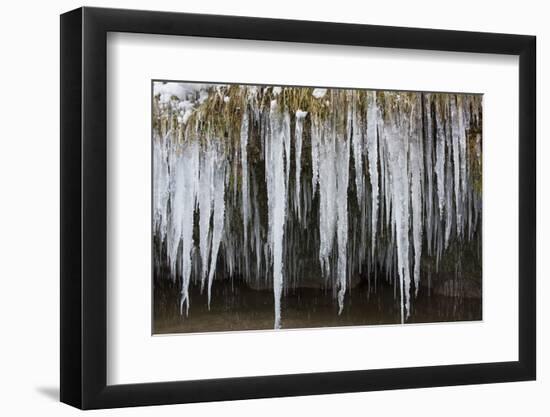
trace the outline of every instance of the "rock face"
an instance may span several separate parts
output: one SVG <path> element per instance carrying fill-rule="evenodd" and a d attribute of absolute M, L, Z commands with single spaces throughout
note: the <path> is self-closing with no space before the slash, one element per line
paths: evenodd
<path fill-rule="evenodd" d="M 311 272 L 308 274 L 304 274 L 300 279 L 299 284 L 293 288 L 325 289 L 333 286 L 324 279 L 320 270 L 316 272 Z M 251 289 L 258 290 L 270 290 L 274 288 L 268 280 L 259 279 L 261 280 L 253 280 L 248 282 L 247 284 Z M 352 289 L 358 286 L 361 281 L 361 276 L 357 274 L 351 276 L 347 284 L 348 289 Z"/>
<path fill-rule="evenodd" d="M 473 279 L 465 278 L 459 279 L 447 279 L 436 283 L 433 288 L 433 294 L 449 297 L 468 298 L 482 298 L 482 287 L 481 282 Z"/>

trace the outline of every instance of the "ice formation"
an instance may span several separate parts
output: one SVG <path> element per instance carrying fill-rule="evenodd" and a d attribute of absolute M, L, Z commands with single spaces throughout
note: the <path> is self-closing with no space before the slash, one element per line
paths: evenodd
<path fill-rule="evenodd" d="M 274 328 L 281 328 L 285 320 L 281 305 L 285 292 L 302 285 L 305 280 L 317 280 L 319 288 L 331 289 L 337 305 L 336 315 L 343 312 L 354 277 L 364 276 L 370 284 L 384 279 L 393 285 L 403 324 L 408 320 L 424 276 L 423 258 L 434 257 L 436 266 L 453 244 L 469 241 L 481 233 L 481 193 L 482 111 L 481 96 L 437 93 L 410 93 L 352 90 L 158 83 L 154 83 L 153 146 L 153 227 L 166 252 L 154 262 L 166 264 L 181 290 L 180 307 L 182 315 L 190 314 L 189 285 L 198 285 L 207 292 L 209 308 L 215 279 L 239 278 L 257 288 L 273 289 Z M 309 251 L 307 260 L 300 251 Z"/>
<path fill-rule="evenodd" d="M 300 193 L 302 185 L 300 176 L 301 174 L 302 147 L 303 129 L 303 125 L 304 119 L 307 115 L 307 112 L 297 110 L 295 114 L 295 184 L 294 208 L 300 221 L 301 217 L 301 200 Z"/>

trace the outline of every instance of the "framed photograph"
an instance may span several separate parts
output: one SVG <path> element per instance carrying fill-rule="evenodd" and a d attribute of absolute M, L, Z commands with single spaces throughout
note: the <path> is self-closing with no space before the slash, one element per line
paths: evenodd
<path fill-rule="evenodd" d="M 242 17 L 92 8 L 83 8 L 61 15 L 61 401 L 85 409 L 534 380 L 536 375 L 536 236 L 535 37 L 528 36 Z"/>

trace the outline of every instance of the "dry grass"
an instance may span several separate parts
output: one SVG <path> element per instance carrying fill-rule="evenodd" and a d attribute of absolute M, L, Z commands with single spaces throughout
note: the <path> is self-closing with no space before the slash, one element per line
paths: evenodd
<path fill-rule="evenodd" d="M 233 150 L 239 142 L 243 111 L 259 114 L 271 111 L 271 102 L 276 102 L 278 110 L 287 112 L 293 117 L 297 110 L 305 111 L 312 122 L 320 126 L 327 123 L 338 133 L 344 134 L 347 124 L 348 112 L 356 112 L 359 119 L 366 121 L 367 103 L 367 90 L 336 89 L 328 89 L 323 97 L 317 99 L 313 94 L 314 88 L 302 87 L 285 87 L 281 88 L 271 87 L 237 85 L 221 86 L 213 85 L 208 90 L 208 98 L 196 106 L 184 124 L 178 107 L 179 101 L 175 96 L 170 104 L 161 104 L 158 96 L 153 98 L 153 126 L 164 138 L 168 133 L 174 142 L 183 143 L 187 140 L 221 140 L 228 150 Z M 376 91 L 376 98 L 380 116 L 387 122 L 405 122 L 413 126 L 417 123 L 422 123 L 422 93 L 387 91 Z M 440 120 L 448 121 L 450 117 L 450 93 L 431 93 L 430 100 Z M 472 110 L 470 114 L 481 115 L 481 96 L 469 95 L 457 95 L 457 103 L 465 99 Z M 468 127 L 468 148 L 474 150 L 476 134 L 481 132 L 481 121 L 476 119 L 474 124 Z M 473 169 L 480 170 L 480 166 Z"/>

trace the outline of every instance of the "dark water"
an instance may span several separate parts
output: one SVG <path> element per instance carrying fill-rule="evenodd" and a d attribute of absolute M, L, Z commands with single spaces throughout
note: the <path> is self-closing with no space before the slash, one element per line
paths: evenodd
<path fill-rule="evenodd" d="M 179 315 L 178 294 L 176 286 L 169 284 L 161 288 L 155 287 L 155 298 L 153 328 L 153 334 L 273 329 L 274 318 L 273 295 L 272 290 L 254 290 L 242 283 L 228 281 L 216 281 L 212 289 L 211 307 L 208 311 L 206 291 L 202 295 L 198 286 L 191 285 L 190 290 L 191 303 L 188 317 Z M 347 294 L 343 312 L 340 316 L 331 290 L 304 288 L 289 290 L 281 299 L 282 329 L 391 324 L 400 324 L 400 298 L 398 293 L 394 295 L 393 287 L 379 284 L 375 292 L 364 283 L 354 288 Z M 482 306 L 481 297 L 445 296 L 425 287 L 421 287 L 416 298 L 411 299 L 412 311 L 407 323 L 470 321 L 482 320 Z"/>

